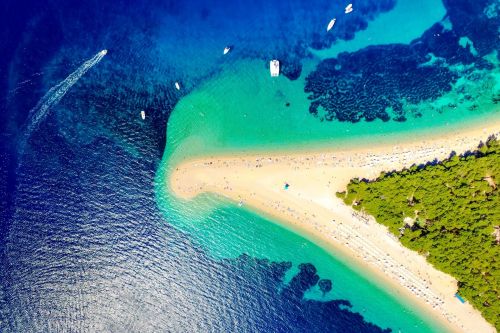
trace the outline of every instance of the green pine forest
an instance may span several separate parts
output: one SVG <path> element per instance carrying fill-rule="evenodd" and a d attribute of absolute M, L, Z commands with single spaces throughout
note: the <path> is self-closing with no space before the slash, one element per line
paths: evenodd
<path fill-rule="evenodd" d="M 422 254 L 438 269 L 450 274 L 458 280 L 458 293 L 467 301 L 482 312 L 483 316 L 500 331 L 500 245 L 496 237 L 500 237 L 500 196 L 498 187 L 500 179 L 500 142 L 493 138 L 482 144 L 474 154 L 455 155 L 444 161 L 420 167 L 415 166 L 401 171 L 381 174 L 376 180 L 370 181 L 354 179 L 347 185 L 347 191 L 336 194 L 357 211 L 363 211 L 375 217 L 378 222 L 387 226 L 392 233 L 398 237 L 403 245 Z"/>

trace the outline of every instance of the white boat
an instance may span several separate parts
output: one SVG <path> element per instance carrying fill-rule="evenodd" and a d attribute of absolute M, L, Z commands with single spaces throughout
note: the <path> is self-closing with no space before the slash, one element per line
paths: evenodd
<path fill-rule="evenodd" d="M 141 110 L 141 116 L 142 120 L 145 120 L 146 115 L 144 110 Z"/>
<path fill-rule="evenodd" d="M 352 4 L 352 3 L 348 5 L 345 9 L 345 13 L 347 14 L 352 12 L 353 11 Z"/>
<path fill-rule="evenodd" d="M 224 48 L 223 54 L 225 55 L 232 49 L 228 46 Z"/>
<path fill-rule="evenodd" d="M 333 19 L 329 22 L 329 23 L 327 27 L 327 32 L 331 30 L 335 24 L 336 22 L 336 18 L 335 18 Z"/>
<path fill-rule="evenodd" d="M 279 76 L 279 61 L 277 60 L 271 60 L 270 63 L 270 69 L 271 77 L 275 77 Z"/>
<path fill-rule="evenodd" d="M 180 90 L 180 84 L 177 82 L 175 82 L 175 88 L 178 90 Z"/>

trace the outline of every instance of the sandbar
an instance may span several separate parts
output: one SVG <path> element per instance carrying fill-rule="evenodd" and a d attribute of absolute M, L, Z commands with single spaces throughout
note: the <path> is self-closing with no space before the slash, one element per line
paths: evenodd
<path fill-rule="evenodd" d="M 211 193 L 222 196 L 272 218 L 287 227 L 348 257 L 375 278 L 383 280 L 409 301 L 454 332 L 496 332 L 495 328 L 490 324 L 468 303 L 462 304 L 454 295 L 457 290 L 457 281 L 449 275 L 437 270 L 425 260 L 423 256 L 402 246 L 396 238 L 383 226 L 374 221 L 372 217 L 357 213 L 335 196 L 336 192 L 345 190 L 352 177 L 374 179 L 382 172 L 395 170 L 449 157 L 452 152 L 460 153 L 477 148 L 480 141 L 485 142 L 489 135 L 500 135 L 500 120 L 493 119 L 487 123 L 459 130 L 450 130 L 445 133 L 422 136 L 417 135 L 395 144 L 375 144 L 362 147 L 329 149 L 325 147 L 320 151 L 301 152 L 285 151 L 225 154 L 220 156 L 207 156 L 184 161 L 172 168 L 169 179 L 165 180 L 171 191 L 180 198 L 188 200 L 202 193 Z"/>

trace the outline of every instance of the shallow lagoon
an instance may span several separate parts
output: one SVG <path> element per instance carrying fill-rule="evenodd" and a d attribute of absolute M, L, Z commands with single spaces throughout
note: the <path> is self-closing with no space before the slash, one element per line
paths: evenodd
<path fill-rule="evenodd" d="M 498 115 L 492 98 L 499 91 L 497 44 L 492 36 L 496 2 L 479 1 L 473 13 L 465 0 L 442 4 L 454 14 L 443 22 L 443 31 L 458 28 L 458 35 L 447 34 L 440 47 L 429 46 L 434 54 L 422 58 L 418 65 L 444 66 L 463 78 L 436 100 L 402 105 L 408 120 L 401 122 L 383 120 L 351 122 L 323 121 L 309 112 L 310 100 L 304 90 L 308 75 L 315 71 L 321 60 L 307 53 L 310 49 L 339 51 L 341 45 L 367 46 L 358 39 L 382 24 L 383 18 L 399 16 L 398 9 L 409 1 L 365 1 L 354 4 L 354 12 L 339 22 L 329 35 L 324 29 L 332 16 L 341 16 L 344 5 L 319 0 L 311 2 L 219 1 L 98 2 L 33 2 L 30 7 L 11 2 L 18 15 L 8 15 L 0 24 L 9 28 L 1 70 L 2 103 L 6 111 L 1 113 L 1 188 L 10 193 L 2 201 L 1 247 L 0 330 L 7 332 L 51 330 L 72 327 L 84 330 L 129 330 L 151 331 L 188 329 L 232 331 L 236 328 L 265 331 L 282 329 L 319 331 L 329 326 L 338 331 L 363 330 L 441 331 L 432 323 L 422 322 L 422 317 L 365 277 L 362 272 L 305 239 L 257 215 L 207 195 L 186 205 L 170 197 L 163 186 L 169 164 L 184 158 L 219 152 L 261 149 L 306 149 L 329 145 L 357 145 L 369 140 L 396 140 L 416 131 L 435 131 Z M 25 154 L 20 157 L 14 149 L 28 111 L 52 87 L 101 49 L 109 49 L 105 58 L 76 83 L 33 134 Z M 408 26 L 412 39 L 441 19 L 443 7 L 436 4 L 431 15 Z M 313 277 L 298 270 L 300 263 L 314 264 L 320 278 L 331 279 L 334 288 L 323 296 Z M 275 57 L 281 60 L 284 75 L 273 81 L 268 77 L 268 60 Z M 470 26 L 485 26 L 480 37 L 456 24 L 476 19 Z M 331 300 L 352 301 L 354 313 L 342 310 Z M 377 43 L 410 42 L 397 35 L 379 39 Z M 465 36 L 473 43 L 476 59 L 469 54 Z M 221 54 L 226 44 L 235 46 L 226 57 Z M 291 289 L 299 298 L 284 296 Z M 140 110 L 147 112 L 145 121 L 140 120 Z M 173 85 L 178 80 L 182 84 L 179 92 Z M 362 318 L 379 326 L 369 326 Z M 485 57 L 490 65 L 480 62 Z"/>
<path fill-rule="evenodd" d="M 309 48 L 315 57 L 303 59 L 301 76 L 292 81 L 285 77 L 270 78 L 261 60 L 247 59 L 227 62 L 221 71 L 181 100 L 171 116 L 167 133 L 167 147 L 163 163 L 164 170 L 168 175 L 168 165 L 187 158 L 223 153 L 262 150 L 287 150 L 353 146 L 376 142 L 396 143 L 416 134 L 423 139 L 427 133 L 438 133 L 480 123 L 498 115 L 492 96 L 497 93 L 498 77 L 498 63 L 493 52 L 489 57 L 490 68 L 475 68 L 467 64 L 450 66 L 450 70 L 462 79 L 449 82 L 450 87 L 437 98 L 413 103 L 404 101 L 402 107 L 407 116 L 405 121 L 383 120 L 355 122 L 323 121 L 307 112 L 311 101 L 304 90 L 308 76 L 323 59 L 336 56 L 342 52 L 353 52 L 371 45 L 388 45 L 392 43 L 410 43 L 439 21 L 442 31 L 448 31 L 450 22 L 445 17 L 446 9 L 441 5 L 429 2 L 416 5 L 400 0 L 392 11 L 382 14 L 351 40 L 339 41 L 329 48 L 317 51 Z M 210 196 L 204 196 L 186 204 L 167 196 L 159 195 L 162 207 L 171 215 L 173 211 L 182 216 L 179 227 L 186 230 L 201 244 L 217 257 L 234 257 L 242 253 L 278 261 L 290 261 L 297 265 L 303 262 L 311 262 L 317 267 L 320 277 L 333 279 L 334 289 L 324 297 L 319 289 L 312 289 L 306 297 L 348 299 L 367 320 L 383 327 L 399 328 L 403 331 L 441 331 L 436 324 L 423 323 L 421 314 L 416 313 L 383 286 L 372 281 L 358 268 L 352 266 L 346 258 L 335 258 L 316 245 L 258 216 Z M 414 24 L 406 18 L 412 5 L 412 16 L 417 12 L 432 14 Z M 432 66 L 433 55 L 429 55 L 419 66 Z M 161 193 L 165 175 L 162 170 L 157 178 Z M 402 21 L 406 26 L 397 29 Z M 448 66 L 445 62 L 435 66 Z M 396 312 L 402 315 L 393 316 Z"/>

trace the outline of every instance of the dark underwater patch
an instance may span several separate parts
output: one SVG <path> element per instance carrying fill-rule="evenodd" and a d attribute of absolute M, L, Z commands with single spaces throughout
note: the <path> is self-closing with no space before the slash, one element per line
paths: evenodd
<path fill-rule="evenodd" d="M 403 99 L 411 103 L 416 103 L 422 100 L 433 99 L 451 89 L 450 81 L 455 80 L 456 76 L 446 68 L 434 66 L 423 67 L 419 66 L 426 58 L 417 54 L 409 47 L 402 45 L 392 45 L 388 47 L 371 47 L 353 54 L 342 53 L 337 59 L 328 59 L 320 63 L 315 71 L 308 76 L 305 91 L 311 93 L 309 97 L 312 102 L 309 110 L 312 115 L 321 116 L 319 110 L 320 106 L 324 111 L 323 119 L 330 121 L 336 119 L 342 121 L 357 122 L 361 120 L 372 121 L 378 118 L 387 121 L 392 117 L 386 109 L 392 108 L 393 113 L 398 116 L 404 116 L 402 107 Z"/>
<path fill-rule="evenodd" d="M 215 260 L 190 241 L 189 237 L 171 226 L 163 217 L 156 204 L 153 182 L 158 160 L 153 146 L 148 152 L 134 156 L 125 151 L 122 144 L 99 135 L 100 131 L 96 129 L 87 144 L 74 145 L 62 136 L 56 119 L 48 118 L 32 136 L 31 154 L 26 154 L 18 169 L 13 212 L 2 248 L 0 265 L 9 269 L 0 269 L 0 331 L 7 332 L 51 331 L 54 326 L 79 328 L 83 331 L 92 331 L 97 327 L 104 327 L 113 332 L 119 332 L 126 328 L 134 328 L 142 332 L 185 331 L 250 332 L 389 332 L 365 321 L 361 314 L 352 311 L 348 300 L 318 301 L 303 298 L 310 288 L 332 285 L 326 280 L 321 280 L 313 264 L 302 264 L 289 283 L 284 283 L 285 274 L 291 267 L 291 262 L 275 262 L 243 255 L 235 259 Z"/>
<path fill-rule="evenodd" d="M 308 46 L 318 50 L 328 48 L 337 40 L 348 40 L 353 39 L 356 32 L 367 28 L 369 22 L 376 18 L 379 14 L 390 11 L 396 5 L 396 0 L 368 0 L 356 4 L 356 11 L 351 14 L 343 18 L 344 24 L 336 26 L 334 34 L 324 32 L 324 26 L 320 31 L 318 28 L 318 22 L 304 22 L 304 27 L 315 27 L 311 30 L 308 30 L 302 35 L 297 36 L 292 33 L 288 36 L 286 34 L 280 39 L 280 43 L 275 43 L 273 51 L 269 53 L 260 50 L 254 55 L 259 58 L 264 57 L 276 57 L 280 60 L 281 66 L 280 70 L 282 75 L 291 80 L 295 80 L 299 78 L 302 71 L 302 60 L 309 56 Z M 330 3 L 326 5 L 320 1 L 314 1 L 309 4 L 320 12 L 339 13 L 343 13 L 343 5 L 336 3 Z M 286 11 L 293 11 L 293 6 Z"/>
<path fill-rule="evenodd" d="M 391 329 L 383 329 L 365 321 L 361 315 L 350 310 L 351 304 L 345 300 L 320 301 L 303 298 L 306 292 L 319 284 L 331 289 L 332 284 L 331 280 L 321 280 L 313 264 L 308 263 L 299 265 L 299 272 L 292 278 L 288 284 L 283 285 L 283 281 L 286 271 L 291 268 L 291 264 L 286 262 L 277 263 L 262 259 L 253 258 L 247 255 L 243 255 L 231 261 L 231 265 L 237 267 L 236 271 L 253 272 L 255 281 L 259 281 L 258 285 L 250 286 L 243 280 L 237 287 L 244 289 L 249 288 L 254 289 L 259 297 L 264 296 L 265 301 L 256 299 L 255 307 L 248 307 L 249 311 L 256 314 L 251 318 L 259 318 L 247 329 L 251 331 L 268 332 L 377 332 L 391 332 Z M 233 327 L 233 331 L 242 331 L 242 327 Z"/>
<path fill-rule="evenodd" d="M 491 69 L 492 65 L 480 57 L 500 49 L 498 38 L 498 22 L 487 17 L 483 10 L 489 2 L 484 0 L 480 3 L 465 1 L 445 1 L 447 12 L 447 18 L 452 24 L 452 30 L 446 30 L 442 24 L 435 24 L 420 37 L 408 45 L 388 45 L 368 47 L 353 53 L 341 53 L 336 59 L 324 59 L 306 79 L 305 92 L 309 93 L 310 104 L 309 112 L 320 119 L 330 121 L 335 120 L 352 122 L 380 120 L 405 121 L 408 116 L 421 116 L 421 114 L 407 114 L 403 109 L 404 103 L 415 104 L 424 101 L 433 101 L 452 89 L 452 85 L 460 76 L 449 67 L 452 65 L 472 65 L 476 69 Z M 461 37 L 468 37 L 473 44 L 467 43 L 464 47 L 459 44 Z M 431 54 L 440 60 L 435 63 L 429 63 Z"/>

